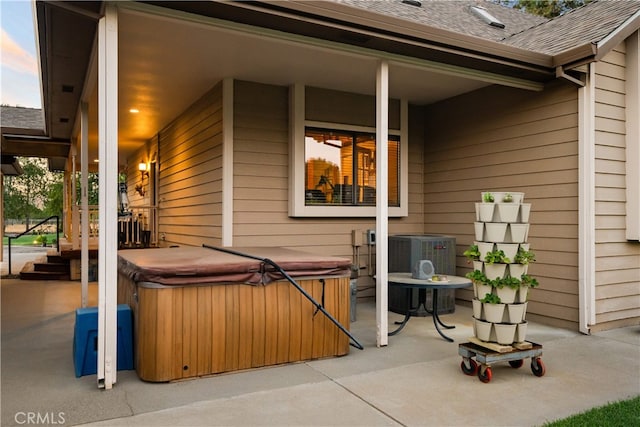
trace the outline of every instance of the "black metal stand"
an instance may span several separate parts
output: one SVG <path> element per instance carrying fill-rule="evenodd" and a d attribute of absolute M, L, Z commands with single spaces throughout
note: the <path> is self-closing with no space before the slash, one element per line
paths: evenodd
<path fill-rule="evenodd" d="M 417 307 L 411 307 L 411 288 L 406 288 L 407 306 L 405 317 L 402 321 L 394 323 L 400 325 L 396 330 L 388 333 L 389 336 L 393 336 L 399 333 L 405 326 L 410 318 L 416 316 L 419 310 L 420 306 L 423 306 L 425 311 L 431 315 L 437 332 L 446 340 L 450 342 L 454 341 L 453 339 L 445 335 L 440 328 L 440 326 L 446 329 L 452 329 L 456 326 L 444 324 L 439 317 L 437 304 L 438 300 L 438 288 L 432 288 L 432 294 L 433 306 L 431 311 L 425 306 L 426 296 L 426 289 L 419 289 L 419 303 Z"/>

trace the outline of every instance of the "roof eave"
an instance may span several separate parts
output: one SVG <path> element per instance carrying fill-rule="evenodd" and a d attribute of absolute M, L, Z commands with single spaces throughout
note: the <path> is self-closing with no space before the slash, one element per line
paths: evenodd
<path fill-rule="evenodd" d="M 339 3 L 314 0 L 270 0 L 261 3 L 268 4 L 300 14 L 320 16 L 328 20 L 346 22 L 373 29 L 377 29 L 380 34 L 387 33 L 401 34 L 410 38 L 419 39 L 457 48 L 462 52 L 466 51 L 483 54 L 488 57 L 496 57 L 550 69 L 553 67 L 552 57 L 546 54 L 535 52 L 472 36 L 462 34 L 368 11 Z M 257 7 L 251 2 L 237 2 L 234 6 L 253 8 Z"/>
<path fill-rule="evenodd" d="M 595 57 L 596 61 L 601 59 L 613 49 L 634 33 L 640 29 L 640 9 L 638 11 L 606 37 L 601 40 L 597 43 L 597 52 Z"/>
<path fill-rule="evenodd" d="M 572 68 L 594 60 L 598 50 L 597 45 L 590 42 L 561 52 L 559 54 L 553 55 L 553 66 L 556 67 Z"/>

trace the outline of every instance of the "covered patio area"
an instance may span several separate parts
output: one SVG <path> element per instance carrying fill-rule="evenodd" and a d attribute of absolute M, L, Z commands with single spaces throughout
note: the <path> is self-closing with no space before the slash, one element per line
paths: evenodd
<path fill-rule="evenodd" d="M 48 424 L 85 425 L 195 426 L 205 425 L 537 425 L 640 393 L 640 330 L 637 326 L 617 329 L 589 336 L 530 322 L 527 339 L 544 345 L 545 377 L 532 376 L 527 359 L 521 369 L 513 369 L 506 363 L 494 364 L 492 381 L 487 385 L 461 372 L 457 345 L 473 335 L 471 308 L 457 305 L 454 313 L 441 316 L 457 328 L 447 332 L 456 341 L 450 344 L 439 337 L 430 318 L 413 318 L 400 334 L 389 338 L 393 345 L 376 347 L 375 302 L 358 301 L 357 320 L 351 324 L 351 331 L 366 348 L 362 351 L 352 348 L 347 356 L 168 383 L 145 383 L 137 378 L 135 371 L 119 371 L 117 385 L 108 394 L 96 388 L 94 375 L 75 378 L 72 348 L 75 309 L 79 306 L 81 291 L 79 282 L 45 282 L 4 279 L 1 284 L 2 300 L 2 426 L 23 424 L 28 417 L 48 417 Z M 97 283 L 89 283 L 89 306 L 97 304 Z M 390 312 L 389 323 L 403 317 Z"/>

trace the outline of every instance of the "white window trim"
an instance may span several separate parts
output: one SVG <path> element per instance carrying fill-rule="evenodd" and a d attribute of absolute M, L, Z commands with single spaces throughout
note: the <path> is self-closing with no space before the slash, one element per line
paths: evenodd
<path fill-rule="evenodd" d="M 289 207 L 289 217 L 376 217 L 376 206 L 305 206 L 305 137 L 305 127 L 327 128 L 341 130 L 376 133 L 376 128 L 349 125 L 334 123 L 305 120 L 305 86 L 297 83 L 290 88 L 290 146 Z M 389 217 L 408 217 L 408 102 L 402 99 L 400 112 L 401 116 L 401 130 L 389 129 L 389 135 L 400 135 L 400 207 L 389 207 Z"/>

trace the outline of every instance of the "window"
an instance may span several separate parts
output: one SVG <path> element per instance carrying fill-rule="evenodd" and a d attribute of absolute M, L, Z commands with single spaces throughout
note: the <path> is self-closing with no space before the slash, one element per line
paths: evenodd
<path fill-rule="evenodd" d="M 374 134 L 361 132 L 312 128 L 305 128 L 305 205 L 376 206 L 376 143 Z M 387 146 L 389 159 L 388 200 L 389 206 L 399 206 L 398 176 L 400 153 L 399 136 L 390 136 Z"/>
<path fill-rule="evenodd" d="M 380 173 L 375 170 L 380 156 L 380 143 L 376 144 L 375 97 L 309 87 L 309 98 L 305 97 L 305 85 L 295 84 L 290 89 L 290 125 L 289 216 L 296 217 L 375 218 L 380 207 L 376 207 L 377 189 L 377 180 L 381 178 Z M 386 176 L 388 206 L 384 207 L 390 217 L 406 217 L 408 213 L 408 107 L 407 101 L 389 100 L 389 124 L 387 140 L 387 165 Z"/>

